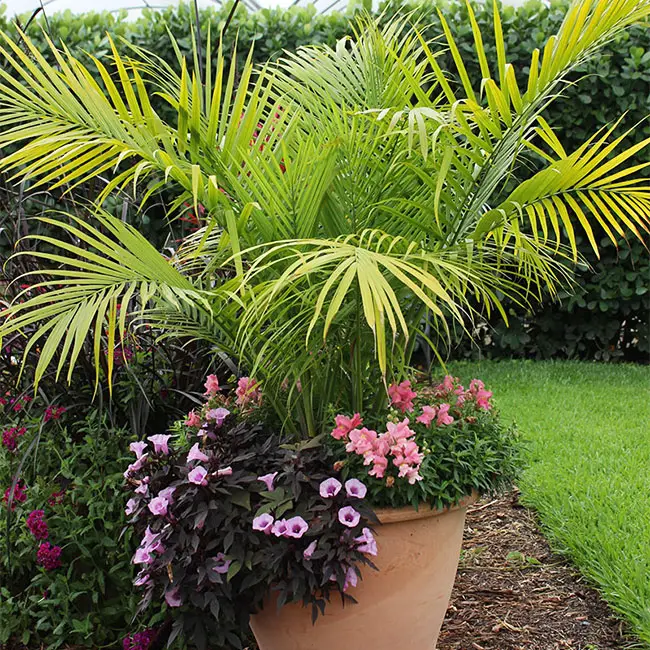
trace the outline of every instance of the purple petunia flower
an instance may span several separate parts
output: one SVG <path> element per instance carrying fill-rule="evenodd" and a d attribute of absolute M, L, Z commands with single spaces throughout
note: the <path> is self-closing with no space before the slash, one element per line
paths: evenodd
<path fill-rule="evenodd" d="M 206 417 L 209 420 L 214 420 L 217 427 L 221 427 L 224 421 L 230 413 L 228 409 L 221 407 L 218 408 L 207 410 Z"/>
<path fill-rule="evenodd" d="M 233 472 L 232 467 L 228 466 L 229 467 L 222 468 L 216 471 L 216 477 L 231 476 Z"/>
<path fill-rule="evenodd" d="M 127 501 L 125 512 L 125 514 L 128 516 L 132 515 L 136 510 L 139 503 L 137 499 L 133 498 L 132 498 Z"/>
<path fill-rule="evenodd" d="M 222 553 L 218 553 L 214 559 L 216 563 L 213 569 L 216 573 L 221 574 L 226 574 L 228 571 L 232 561 L 226 559 L 226 556 Z"/>
<path fill-rule="evenodd" d="M 130 451 L 134 452 L 136 456 L 136 459 L 140 459 L 143 456 L 144 450 L 148 445 L 143 441 L 137 441 L 139 442 L 134 442 L 129 445 Z"/>
<path fill-rule="evenodd" d="M 360 481 L 356 479 L 349 479 L 345 484 L 346 492 L 348 497 L 362 499 L 366 496 L 367 492 L 366 486 Z"/>
<path fill-rule="evenodd" d="M 153 443 L 154 447 L 154 453 L 157 453 L 166 455 L 169 453 L 168 442 L 172 435 L 160 434 L 159 434 L 146 438 Z"/>
<path fill-rule="evenodd" d="M 334 498 L 340 491 L 343 485 L 337 479 L 332 477 L 321 482 L 319 488 L 319 492 L 322 498 Z"/>
<path fill-rule="evenodd" d="M 339 510 L 338 517 L 339 521 L 344 525 L 350 528 L 354 528 L 358 524 L 360 520 L 360 513 L 356 511 L 353 507 L 349 506 L 345 506 Z"/>
<path fill-rule="evenodd" d="M 169 607 L 180 607 L 182 604 L 182 600 L 179 593 L 180 589 L 177 586 L 176 588 L 166 592 L 165 595 L 165 601 Z"/>
<path fill-rule="evenodd" d="M 177 488 L 174 486 L 170 486 L 159 491 L 158 496 L 166 499 L 170 505 L 173 503 L 173 496 Z"/>
<path fill-rule="evenodd" d="M 294 516 L 286 521 L 286 529 L 285 536 L 292 537 L 298 539 L 302 537 L 309 527 L 307 523 L 302 517 L 298 516 Z"/>
<path fill-rule="evenodd" d="M 313 540 L 304 551 L 302 556 L 306 559 L 310 559 L 315 551 L 317 547 L 317 540 Z"/>
<path fill-rule="evenodd" d="M 266 474 L 262 476 L 257 476 L 257 480 L 265 483 L 266 487 L 269 492 L 274 490 L 274 479 L 278 474 L 277 470 L 276 472 Z"/>
<path fill-rule="evenodd" d="M 358 551 L 367 554 L 375 556 L 377 555 L 377 544 L 375 539 L 372 533 L 369 528 L 363 528 L 361 536 L 355 538 L 354 541 L 360 545 L 357 548 Z"/>
<path fill-rule="evenodd" d="M 253 519 L 252 528 L 257 531 L 263 532 L 269 536 L 274 523 L 274 518 L 270 514 L 266 513 L 258 516 Z"/>
<path fill-rule="evenodd" d="M 189 472 L 187 477 L 189 482 L 199 485 L 207 485 L 206 474 L 207 476 L 207 470 L 201 466 L 197 466 Z"/>
<path fill-rule="evenodd" d="M 273 525 L 271 530 L 272 534 L 278 537 L 286 536 L 287 528 L 287 523 L 285 519 L 281 519 L 276 521 Z"/>
<path fill-rule="evenodd" d="M 190 450 L 187 457 L 187 463 L 192 461 L 196 461 L 207 462 L 209 459 L 207 455 L 200 451 L 198 443 L 195 443 Z"/>
<path fill-rule="evenodd" d="M 151 502 L 147 505 L 152 514 L 156 516 L 163 516 L 167 514 L 167 510 L 169 502 L 166 498 L 159 496 L 151 500 Z"/>
<path fill-rule="evenodd" d="M 153 562 L 153 558 L 150 553 L 150 548 L 143 548 L 139 547 L 136 551 L 133 557 L 132 563 L 137 564 L 150 564 Z"/>

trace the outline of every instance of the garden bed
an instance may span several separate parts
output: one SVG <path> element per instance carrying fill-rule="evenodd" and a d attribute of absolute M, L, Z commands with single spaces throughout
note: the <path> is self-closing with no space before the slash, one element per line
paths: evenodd
<path fill-rule="evenodd" d="M 499 499 L 483 501 L 472 508 L 468 514 L 462 557 L 449 610 L 443 628 L 437 650 L 585 650 L 591 648 L 610 650 L 628 647 L 622 622 L 614 617 L 610 609 L 563 558 L 553 553 L 538 529 L 534 514 L 519 504 L 517 492 Z"/>

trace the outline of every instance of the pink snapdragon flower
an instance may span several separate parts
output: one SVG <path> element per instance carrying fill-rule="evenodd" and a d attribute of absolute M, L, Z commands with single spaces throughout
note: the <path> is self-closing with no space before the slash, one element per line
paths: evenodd
<path fill-rule="evenodd" d="M 493 394 L 491 391 L 483 390 L 479 390 L 476 395 L 476 403 L 479 408 L 488 411 L 492 408 L 492 404 L 489 401 Z"/>
<path fill-rule="evenodd" d="M 437 413 L 437 409 L 435 406 L 425 405 L 422 409 L 422 414 L 416 418 L 416 422 L 421 423 L 430 428 L 431 423 L 435 418 Z"/>
<path fill-rule="evenodd" d="M 437 416 L 436 422 L 438 426 L 447 425 L 454 423 L 454 418 L 449 414 L 450 404 L 444 403 L 439 406 Z"/>
<path fill-rule="evenodd" d="M 264 513 L 254 518 L 252 525 L 253 530 L 262 532 L 267 535 L 271 534 L 274 523 L 274 519 L 273 516 L 267 513 Z"/>
<path fill-rule="evenodd" d="M 338 515 L 339 522 L 345 526 L 350 528 L 354 528 L 359 523 L 360 519 L 360 513 L 356 511 L 353 507 L 349 506 L 345 506 L 339 510 Z"/>
<path fill-rule="evenodd" d="M 349 432 L 349 441 L 346 446 L 346 451 L 349 453 L 353 452 L 363 456 L 373 451 L 375 447 L 378 435 L 376 431 L 369 430 L 365 427 L 361 429 L 355 429 Z"/>
<path fill-rule="evenodd" d="M 340 414 L 335 417 L 335 421 L 336 427 L 332 430 L 331 434 L 335 439 L 340 440 L 346 438 L 351 431 L 359 427 L 363 421 L 359 413 L 356 413 L 350 418 L 344 415 Z"/>
<path fill-rule="evenodd" d="M 367 489 L 365 485 L 360 481 L 356 479 L 350 479 L 345 482 L 345 487 L 348 497 L 353 498 L 363 499 L 367 493 Z"/>
<path fill-rule="evenodd" d="M 169 454 L 168 442 L 172 435 L 160 434 L 159 434 L 146 438 L 153 443 L 154 447 L 154 453 L 166 455 Z"/>
<path fill-rule="evenodd" d="M 165 601 L 169 607 L 178 607 L 182 606 L 182 599 L 180 596 L 180 589 L 181 588 L 177 587 L 165 593 Z"/>
<path fill-rule="evenodd" d="M 311 559 L 311 558 L 317 547 L 317 540 L 313 540 L 307 547 L 303 552 L 303 555 L 304 559 Z"/>
<path fill-rule="evenodd" d="M 274 483 L 275 478 L 278 474 L 278 471 L 272 473 L 268 473 L 262 476 L 257 476 L 257 480 L 262 482 L 266 485 L 267 491 L 271 492 L 275 490 Z"/>
<path fill-rule="evenodd" d="M 470 382 L 469 391 L 471 395 L 475 397 L 479 392 L 485 389 L 485 386 L 483 381 L 479 379 L 472 379 Z"/>
<path fill-rule="evenodd" d="M 323 498 L 334 498 L 340 491 L 343 485 L 336 478 L 332 477 L 321 482 L 319 489 L 320 496 Z"/>
<path fill-rule="evenodd" d="M 202 425 L 202 421 L 200 416 L 194 411 L 190 411 L 187 416 L 186 420 L 184 422 L 185 426 L 192 427 L 198 428 Z"/>
<path fill-rule="evenodd" d="M 261 392 L 258 381 L 256 379 L 247 377 L 240 377 L 237 388 L 235 391 L 237 398 L 237 404 L 242 408 L 246 407 L 249 402 L 258 405 L 261 403 Z"/>
<path fill-rule="evenodd" d="M 147 505 L 151 513 L 156 516 L 166 516 L 169 502 L 166 498 L 159 496 L 151 500 L 151 502 Z"/>
<path fill-rule="evenodd" d="M 360 546 L 356 547 L 358 551 L 369 555 L 376 556 L 378 551 L 376 540 L 368 527 L 362 529 L 362 535 L 353 539 Z"/>
<path fill-rule="evenodd" d="M 201 466 L 197 466 L 188 473 L 187 477 L 189 482 L 198 485 L 206 486 L 208 482 L 206 478 L 207 470 Z"/>
<path fill-rule="evenodd" d="M 217 376 L 212 374 L 207 377 L 205 384 L 206 392 L 205 390 L 205 395 L 211 397 L 215 396 L 220 390 L 219 382 Z"/>
<path fill-rule="evenodd" d="M 195 443 L 191 448 L 188 454 L 187 459 L 188 464 L 193 461 L 207 462 L 209 459 L 207 455 L 200 451 L 199 447 L 199 443 Z"/>
<path fill-rule="evenodd" d="M 399 384 L 393 384 L 388 388 L 388 392 L 391 399 L 391 404 L 403 412 L 409 412 L 413 410 L 413 400 L 418 394 L 411 389 L 411 382 L 407 380 Z"/>
<path fill-rule="evenodd" d="M 368 471 L 369 475 L 378 478 L 383 478 L 388 465 L 388 459 L 383 455 L 378 454 L 372 457 L 373 467 Z"/>
<path fill-rule="evenodd" d="M 298 539 L 302 537 L 309 528 L 309 526 L 303 518 L 299 516 L 295 516 L 285 521 L 286 531 L 285 536 L 294 538 Z"/>

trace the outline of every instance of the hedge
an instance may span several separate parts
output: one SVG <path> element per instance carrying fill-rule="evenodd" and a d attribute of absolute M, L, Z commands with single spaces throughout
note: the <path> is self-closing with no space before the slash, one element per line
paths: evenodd
<path fill-rule="evenodd" d="M 650 272 L 647 251 L 641 243 L 634 243 L 629 251 L 624 241 L 620 247 L 605 246 L 600 260 L 595 259 L 587 242 L 581 242 L 580 251 L 589 264 L 574 271 L 578 292 L 556 304 L 547 295 L 531 314 L 513 311 L 509 330 L 496 320 L 481 340 L 480 353 L 492 356 L 519 356 L 646 360 L 650 351 L 648 338 L 650 305 L 648 282 Z M 567 150 L 573 150 L 601 127 L 625 113 L 618 131 L 633 129 L 628 137 L 630 145 L 650 136 L 650 38 L 650 30 L 639 27 L 623 34 L 605 48 L 602 54 L 575 77 L 590 76 L 579 85 L 569 86 L 554 107 L 552 120 Z M 189 3 L 159 11 L 146 9 L 136 21 L 127 20 L 126 12 L 73 15 L 69 11 L 48 16 L 49 33 L 54 42 L 64 41 L 73 52 L 105 57 L 109 52 L 108 35 L 152 50 L 173 64 L 175 58 L 166 29 L 170 30 L 183 50 L 191 49 L 193 9 Z M 349 31 L 350 13 L 334 12 L 318 16 L 313 8 L 266 9 L 252 13 L 240 6 L 226 35 L 225 48 L 228 52 L 237 38 L 240 59 L 254 45 L 254 58 L 260 62 L 279 57 L 283 49 L 292 50 L 307 43 L 334 43 Z M 538 0 L 531 0 L 519 8 L 502 7 L 503 27 L 510 59 L 518 69 L 525 70 L 533 47 L 538 47 L 559 27 L 570 0 L 552 0 L 550 8 Z M 463 0 L 440 0 L 419 5 L 389 0 L 379 10 L 388 16 L 398 10 L 412 12 L 431 35 L 440 33 L 436 6 L 445 14 L 462 52 L 466 52 L 470 75 L 480 81 L 478 67 L 471 68 L 475 59 L 472 34 Z M 223 25 L 231 6 L 202 9 L 200 22 L 204 41 L 209 27 L 213 38 Z M 13 225 L 17 194 L 6 185 L 0 188 L 0 218 Z M 153 240 L 161 233 L 162 210 L 132 217 Z M 491 0 L 483 4 L 475 2 L 479 23 L 488 35 L 492 27 Z M 30 215 L 43 209 L 42 202 L 23 198 L 18 208 Z M 44 34 L 35 23 L 45 26 L 40 17 L 29 28 L 30 35 L 46 50 Z M 477 348 L 463 338 L 452 353 L 458 355 L 474 354 Z M 3 238 L 0 230 L 0 254 L 7 252 L 12 230 L 11 226 Z M 0 16 L 0 29 L 16 32 L 6 17 Z M 495 60 L 496 53 L 487 40 L 488 56 Z M 60 197 L 49 197 L 49 206 L 58 205 Z M 635 162 L 644 162 L 643 151 Z"/>

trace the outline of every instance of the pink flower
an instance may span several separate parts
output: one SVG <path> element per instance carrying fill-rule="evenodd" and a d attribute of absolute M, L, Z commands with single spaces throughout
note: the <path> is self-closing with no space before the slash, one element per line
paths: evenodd
<path fill-rule="evenodd" d="M 141 571 L 138 575 L 134 581 L 134 586 L 143 586 L 149 583 L 151 579 L 149 575 L 145 570 Z"/>
<path fill-rule="evenodd" d="M 419 448 L 416 442 L 412 441 L 405 441 L 395 446 L 392 450 L 394 457 L 393 464 L 401 469 L 405 465 L 414 465 L 419 466 L 423 459 L 423 455 L 419 453 Z"/>
<path fill-rule="evenodd" d="M 338 494 L 342 487 L 342 484 L 337 479 L 332 477 L 322 481 L 319 487 L 319 493 L 322 498 L 334 498 Z"/>
<path fill-rule="evenodd" d="M 226 556 L 222 553 L 218 553 L 214 559 L 216 563 L 213 569 L 216 573 L 221 574 L 226 574 L 228 571 L 232 561 L 226 559 Z"/>
<path fill-rule="evenodd" d="M 190 463 L 192 461 L 196 461 L 207 462 L 209 459 L 207 455 L 200 451 L 198 443 L 195 443 L 190 450 L 187 457 L 187 463 Z"/>
<path fill-rule="evenodd" d="M 132 562 L 135 564 L 151 564 L 154 559 L 149 548 L 143 548 L 141 547 L 136 550 Z"/>
<path fill-rule="evenodd" d="M 351 587 L 356 587 L 358 580 L 358 576 L 354 567 L 350 566 L 347 570 L 343 590 L 345 592 Z"/>
<path fill-rule="evenodd" d="M 270 536 L 274 522 L 274 518 L 268 513 L 264 513 L 254 518 L 252 525 L 253 530 L 259 531 L 264 533 Z"/>
<path fill-rule="evenodd" d="M 428 427 L 429 427 L 436 416 L 437 410 L 435 406 L 425 405 L 422 410 L 422 414 L 416 418 L 416 422 L 421 423 Z"/>
<path fill-rule="evenodd" d="M 128 478 L 132 472 L 135 472 L 140 470 L 144 464 L 147 458 L 146 453 L 139 458 L 137 458 L 135 462 L 129 465 L 123 475 L 125 479 Z"/>
<path fill-rule="evenodd" d="M 446 375 L 443 380 L 442 384 L 441 385 L 442 389 L 447 393 L 451 392 L 453 389 L 455 379 L 450 375 Z"/>
<path fill-rule="evenodd" d="M 258 481 L 265 483 L 266 487 L 269 492 L 274 490 L 274 480 L 278 473 L 277 471 L 275 472 L 266 474 L 257 478 Z"/>
<path fill-rule="evenodd" d="M 376 556 L 377 554 L 377 544 L 375 539 L 372 533 L 369 528 L 363 528 L 361 536 L 355 538 L 354 541 L 360 545 L 357 548 L 358 551 L 369 555 Z"/>
<path fill-rule="evenodd" d="M 205 384 L 206 391 L 205 395 L 210 397 L 216 395 L 216 393 L 220 391 L 220 388 L 217 376 L 212 374 L 207 377 Z"/>
<path fill-rule="evenodd" d="M 179 593 L 179 587 L 177 587 L 165 593 L 165 601 L 169 607 L 180 607 L 182 604 L 182 600 Z"/>
<path fill-rule="evenodd" d="M 339 440 L 347 437 L 348 433 L 362 424 L 362 419 L 359 413 L 355 413 L 351 418 L 340 414 L 335 417 L 336 428 L 332 430 L 331 434 L 335 439 Z"/>
<path fill-rule="evenodd" d="M 207 470 L 201 466 L 197 466 L 189 472 L 187 477 L 189 482 L 199 485 L 207 485 L 206 474 L 207 476 Z"/>
<path fill-rule="evenodd" d="M 292 537 L 298 539 L 302 537 L 309 527 L 306 521 L 302 517 L 298 516 L 294 516 L 286 521 L 286 531 L 285 536 Z"/>
<path fill-rule="evenodd" d="M 348 497 L 362 499 L 366 496 L 367 492 L 366 486 L 360 481 L 356 479 L 349 479 L 345 484 L 346 492 Z"/>
<path fill-rule="evenodd" d="M 412 485 L 416 482 L 422 480 L 423 478 L 419 473 L 419 467 L 412 467 L 407 470 L 404 476 L 407 478 L 408 482 Z"/>
<path fill-rule="evenodd" d="M 136 459 L 142 458 L 145 448 L 149 445 L 143 441 L 137 441 L 139 442 L 134 442 L 129 445 L 129 450 L 136 454 Z"/>
<path fill-rule="evenodd" d="M 188 412 L 188 414 L 186 419 L 184 423 L 186 426 L 193 427 L 197 428 L 201 426 L 202 422 L 201 417 L 194 411 Z"/>
<path fill-rule="evenodd" d="M 173 496 L 177 488 L 174 486 L 170 486 L 161 490 L 160 490 L 157 496 L 165 498 L 168 502 L 168 504 L 173 504 Z"/>
<path fill-rule="evenodd" d="M 237 404 L 242 407 L 244 407 L 250 402 L 255 403 L 259 405 L 261 402 L 261 391 L 258 383 L 256 379 L 247 377 L 241 377 L 238 382 L 238 386 L 235 392 L 237 396 Z"/>
<path fill-rule="evenodd" d="M 219 477 L 230 476 L 234 473 L 232 467 L 228 466 L 229 467 L 222 468 L 218 470 L 217 469 L 216 476 Z"/>
<path fill-rule="evenodd" d="M 365 455 L 374 449 L 377 439 L 377 432 L 364 427 L 361 429 L 355 429 L 348 433 L 350 442 L 347 443 L 346 450 L 349 453 L 353 452 L 359 455 Z"/>
<path fill-rule="evenodd" d="M 393 444 L 397 444 L 403 440 L 414 436 L 415 432 L 409 428 L 409 418 L 405 418 L 400 422 L 396 423 L 390 422 L 387 423 L 387 432 L 392 440 Z"/>
<path fill-rule="evenodd" d="M 172 437 L 169 435 L 162 434 L 159 434 L 146 438 L 153 443 L 154 447 L 154 453 L 157 453 L 166 455 L 169 453 L 168 444 L 168 440 Z"/>
<path fill-rule="evenodd" d="M 378 478 L 383 478 L 388 465 L 388 461 L 386 457 L 382 455 L 375 455 L 372 459 L 373 464 L 373 468 L 369 471 L 369 475 Z"/>
<path fill-rule="evenodd" d="M 360 513 L 356 511 L 353 507 L 349 506 L 345 506 L 339 510 L 338 514 L 338 518 L 341 524 L 350 528 L 354 528 L 358 524 L 360 520 Z"/>
<path fill-rule="evenodd" d="M 134 490 L 135 493 L 140 495 L 147 496 L 149 491 L 149 487 L 147 482 L 143 481 L 142 481 L 140 485 Z"/>
<path fill-rule="evenodd" d="M 313 540 L 307 547 L 304 551 L 303 554 L 304 559 L 310 559 L 315 551 L 317 547 L 317 540 Z"/>
<path fill-rule="evenodd" d="M 133 498 L 132 498 L 127 501 L 125 512 L 125 514 L 128 516 L 132 515 L 137 509 L 139 503 L 137 499 Z"/>
<path fill-rule="evenodd" d="M 227 408 L 219 407 L 214 409 L 210 409 L 206 414 L 206 418 L 211 421 L 215 421 L 215 426 L 220 428 L 229 414 L 230 416 L 230 412 Z"/>
<path fill-rule="evenodd" d="M 167 499 L 163 497 L 159 496 L 151 500 L 151 502 L 147 505 L 152 514 L 156 516 L 163 516 L 167 514 L 167 510 L 169 503 Z"/>
<path fill-rule="evenodd" d="M 286 523 L 287 523 L 285 519 L 281 519 L 276 521 L 272 526 L 271 533 L 277 537 L 286 536 L 287 528 Z"/>
<path fill-rule="evenodd" d="M 147 526 L 144 535 L 141 545 L 145 547 L 151 545 L 158 538 L 158 534 L 152 532 L 149 526 Z"/>
<path fill-rule="evenodd" d="M 450 416 L 448 412 L 450 408 L 450 404 L 444 403 L 439 406 L 436 421 L 438 426 L 444 425 L 448 425 L 454 422 L 454 417 Z"/>
<path fill-rule="evenodd" d="M 473 396 L 477 396 L 478 392 L 484 390 L 485 388 L 484 382 L 478 379 L 472 379 L 470 382 L 470 386 L 469 391 Z"/>
<path fill-rule="evenodd" d="M 476 393 L 476 403 L 478 407 L 486 411 L 491 409 L 492 405 L 489 400 L 492 396 L 492 392 L 482 389 Z"/>
<path fill-rule="evenodd" d="M 393 384 L 389 387 L 388 392 L 391 399 L 391 404 L 403 412 L 409 412 L 413 410 L 413 400 L 418 394 L 411 389 L 411 382 L 407 380 L 399 384 Z"/>

